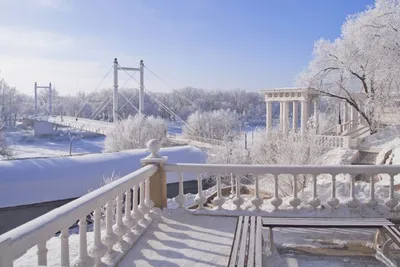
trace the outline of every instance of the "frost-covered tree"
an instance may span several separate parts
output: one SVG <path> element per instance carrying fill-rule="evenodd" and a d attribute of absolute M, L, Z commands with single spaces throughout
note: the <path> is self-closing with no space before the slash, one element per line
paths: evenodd
<path fill-rule="evenodd" d="M 197 111 L 189 116 L 187 123 L 183 128 L 183 134 L 190 138 L 208 139 L 225 141 L 233 139 L 237 133 L 240 124 L 238 114 L 234 111 L 221 109 L 221 110 L 206 112 L 201 112 Z"/>
<path fill-rule="evenodd" d="M 384 107 L 391 106 L 394 102 L 393 93 L 399 93 L 400 87 L 400 35 L 400 2 L 396 0 L 377 0 L 374 6 L 368 7 L 366 11 L 348 17 L 343 26 L 341 37 L 333 41 L 320 40 L 315 43 L 314 52 L 314 57 L 304 72 L 299 75 L 297 84 L 311 88 L 323 95 L 345 101 L 359 112 L 368 124 L 371 133 L 376 132 L 380 122 L 380 115 Z"/>
<path fill-rule="evenodd" d="M 265 131 L 260 131 L 257 133 L 251 153 L 251 159 L 253 164 L 272 165 L 318 165 L 323 154 L 330 149 L 317 144 L 320 140 L 319 137 L 315 135 L 315 130 L 310 124 L 306 132 L 306 133 L 302 135 L 291 131 L 287 134 L 276 132 L 266 135 Z M 279 176 L 279 190 L 284 195 L 289 195 L 293 192 L 293 188 L 295 179 L 292 175 L 283 174 Z M 298 190 L 301 190 L 307 186 L 311 177 L 305 174 L 296 178 Z M 268 175 L 260 181 L 263 186 L 272 190 L 273 188 L 274 178 Z"/>
<path fill-rule="evenodd" d="M 154 139 L 161 140 L 166 137 L 167 129 L 167 125 L 163 119 L 150 116 L 146 118 L 140 115 L 133 116 L 135 117 L 130 116 L 124 120 L 118 121 L 111 131 L 107 135 L 105 142 L 105 150 L 108 152 L 112 152 L 131 149 L 145 148 L 148 140 Z"/>
<path fill-rule="evenodd" d="M 7 141 L 4 135 L 4 124 L 1 118 L 0 119 L 0 159 L 3 157 L 10 157 L 11 155 L 11 151 L 9 148 L 9 146 Z"/>

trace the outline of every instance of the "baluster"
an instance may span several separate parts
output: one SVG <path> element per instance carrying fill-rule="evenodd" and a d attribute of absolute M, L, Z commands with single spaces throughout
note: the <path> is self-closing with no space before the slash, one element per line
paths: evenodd
<path fill-rule="evenodd" d="M 68 226 L 67 228 L 63 228 L 61 231 L 60 237 L 61 243 L 61 266 L 70 266 L 69 257 L 69 237 Z"/>
<path fill-rule="evenodd" d="M 76 267 L 84 267 L 93 265 L 93 258 L 88 256 L 87 245 L 87 224 L 86 217 L 81 217 L 78 224 L 79 226 L 79 255 L 73 266 Z"/>
<path fill-rule="evenodd" d="M 260 207 L 263 203 L 263 200 L 260 198 L 259 193 L 259 180 L 257 175 L 255 178 L 255 192 L 254 196 L 251 201 L 251 202 L 254 206 L 256 211 L 260 211 Z"/>
<path fill-rule="evenodd" d="M 195 198 L 195 202 L 198 206 L 198 209 L 203 209 L 206 201 L 206 199 L 203 195 L 202 182 L 202 178 L 200 177 L 198 177 L 198 193 L 196 197 Z"/>
<path fill-rule="evenodd" d="M 301 200 L 302 199 L 298 198 L 297 180 L 297 176 L 296 175 L 292 175 L 293 177 L 293 197 L 289 202 L 289 204 L 294 208 L 292 209 L 297 209 L 297 207 L 301 204 Z"/>
<path fill-rule="evenodd" d="M 216 205 L 218 210 L 221 209 L 222 205 L 225 203 L 225 199 L 222 197 L 221 190 L 221 178 L 218 174 L 217 179 L 217 197 L 214 198 L 213 203 L 215 205 Z"/>
<path fill-rule="evenodd" d="M 130 249 L 130 245 L 123 238 L 123 237 L 128 230 L 126 226 L 123 224 L 122 215 L 123 197 L 121 196 L 117 196 L 116 199 L 117 203 L 116 212 L 116 223 L 113 227 L 114 232 L 118 235 L 118 239 L 117 243 L 116 243 L 122 252 L 126 252 Z"/>
<path fill-rule="evenodd" d="M 140 184 L 140 200 L 139 207 L 138 205 L 139 210 L 143 215 L 147 213 L 147 208 L 145 204 L 145 183 L 143 180 Z M 141 218 L 144 219 L 144 217 Z"/>
<path fill-rule="evenodd" d="M 148 177 L 145 182 L 146 191 L 145 198 L 145 204 L 147 208 L 148 211 L 147 216 L 150 221 L 152 218 L 151 214 L 151 210 L 152 210 L 154 206 L 154 202 L 151 200 L 150 193 L 150 177 Z"/>
<path fill-rule="evenodd" d="M 279 210 L 279 206 L 282 204 L 282 200 L 279 196 L 278 189 L 279 191 L 278 179 L 278 175 L 273 175 L 274 181 L 274 198 L 271 200 L 271 204 L 276 208 L 273 210 Z"/>
<path fill-rule="evenodd" d="M 100 207 L 99 207 L 95 209 L 94 214 L 94 242 L 90 249 L 89 250 L 89 255 L 93 257 L 94 259 L 94 267 L 98 267 L 103 266 L 103 264 L 100 258 L 106 254 L 106 247 L 101 241 L 101 231 L 100 216 L 101 214 Z"/>
<path fill-rule="evenodd" d="M 359 205 L 359 201 L 355 198 L 355 176 L 356 175 L 352 174 L 350 176 L 350 199 L 346 202 L 347 206 L 351 208 L 355 208 Z"/>
<path fill-rule="evenodd" d="M 140 211 L 138 207 L 138 188 L 139 187 L 135 186 L 133 188 L 133 207 L 132 216 L 135 220 L 136 221 L 136 225 L 134 227 L 134 232 L 138 234 L 139 234 L 142 229 L 142 227 L 139 223 L 139 222 L 143 217 L 144 216 Z"/>
<path fill-rule="evenodd" d="M 116 234 L 115 234 L 112 229 L 113 221 L 112 215 L 113 217 L 112 211 L 113 213 L 113 200 L 108 200 L 106 206 L 106 233 L 102 240 L 105 245 L 107 245 L 107 252 L 110 254 L 114 252 L 113 246 L 117 241 L 118 240 Z"/>
<path fill-rule="evenodd" d="M 233 173 L 230 174 L 231 178 L 230 183 L 231 183 L 231 187 L 230 196 L 228 196 L 232 199 L 233 199 L 235 195 L 234 186 L 235 186 L 234 177 Z"/>
<path fill-rule="evenodd" d="M 317 195 L 317 175 L 312 175 L 313 181 L 313 197 L 311 198 L 309 202 L 310 206 L 312 206 L 315 210 L 321 203 L 321 202 Z"/>
<path fill-rule="evenodd" d="M 125 237 L 128 239 L 129 243 L 132 243 L 132 245 L 135 241 L 135 237 L 134 233 L 132 233 L 131 229 L 136 223 L 133 218 L 131 212 L 130 203 L 131 195 L 131 191 L 129 188 L 126 192 L 125 197 L 126 195 L 125 202 L 125 215 L 123 219 L 123 222 L 127 228 Z"/>
<path fill-rule="evenodd" d="M 371 175 L 370 180 L 370 197 L 367 202 L 366 205 L 371 208 L 375 208 L 378 204 L 378 202 L 375 198 L 375 190 L 374 186 L 375 180 L 374 182 L 374 177 L 375 176 Z"/>
<path fill-rule="evenodd" d="M 335 208 L 339 205 L 340 201 L 336 198 L 336 175 L 338 174 L 331 174 L 332 180 L 331 198 L 330 199 L 329 198 L 327 202 L 330 207 Z"/>
<path fill-rule="evenodd" d="M 46 246 L 46 241 L 42 241 L 44 242 L 39 242 L 37 245 L 37 249 L 38 249 L 37 253 L 38 257 L 38 265 L 41 266 L 47 266 L 47 254 L 48 250 Z"/>
<path fill-rule="evenodd" d="M 182 173 L 178 173 L 179 179 L 179 194 L 176 198 L 175 196 L 175 201 L 178 203 L 180 208 L 184 208 L 184 207 L 186 200 L 186 196 L 184 194 L 183 174 Z"/>
<path fill-rule="evenodd" d="M 244 199 L 240 197 L 241 185 L 241 177 L 239 174 L 236 178 L 236 195 L 234 199 L 233 198 L 233 202 L 236 206 L 236 210 L 241 210 L 241 206 L 244 202 Z"/>
<path fill-rule="evenodd" d="M 394 174 L 389 174 L 390 178 L 390 182 L 389 195 L 388 199 L 386 199 L 385 204 L 388 208 L 389 206 L 390 211 L 393 211 L 396 206 L 397 206 L 398 202 L 394 197 Z"/>

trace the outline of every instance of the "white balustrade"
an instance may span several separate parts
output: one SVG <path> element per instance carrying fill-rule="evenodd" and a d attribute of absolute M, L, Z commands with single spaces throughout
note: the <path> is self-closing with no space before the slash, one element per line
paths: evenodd
<path fill-rule="evenodd" d="M 348 207 L 353 208 L 354 208 L 358 207 L 359 203 L 359 202 L 355 197 L 355 175 L 353 174 L 354 175 L 350 175 L 350 198 L 346 203 Z"/>
<path fill-rule="evenodd" d="M 138 196 L 139 198 L 138 191 L 138 186 L 134 186 L 133 189 L 133 205 L 132 216 L 135 220 L 137 222 L 135 226 L 136 229 L 139 230 L 140 226 L 138 223 L 143 217 L 145 215 L 141 212 L 140 211 L 138 207 Z"/>
<path fill-rule="evenodd" d="M 390 176 L 390 181 L 389 194 L 389 198 L 385 201 L 385 205 L 391 210 L 392 210 L 397 206 L 398 202 L 394 197 L 394 174 L 389 174 Z"/>
<path fill-rule="evenodd" d="M 217 209 L 221 209 L 222 205 L 224 204 L 225 200 L 222 196 L 221 187 L 221 177 L 219 176 L 217 176 L 217 196 L 214 198 L 213 203 L 216 207 L 217 205 Z"/>
<path fill-rule="evenodd" d="M 332 209 L 336 208 L 341 204 L 353 209 L 359 207 L 362 203 L 356 198 L 355 181 L 356 174 L 364 174 L 371 176 L 370 185 L 371 190 L 369 199 L 365 201 L 366 207 L 375 208 L 378 204 L 375 193 L 373 176 L 379 173 L 388 173 L 390 176 L 390 190 L 389 197 L 385 200 L 385 205 L 392 210 L 398 205 L 399 201 L 395 198 L 394 189 L 394 174 L 400 174 L 400 166 L 390 165 L 373 165 L 325 166 L 321 165 L 315 166 L 282 166 L 250 165 L 208 164 L 192 164 L 178 163 L 176 164 L 164 164 L 163 168 L 168 172 L 184 173 L 185 172 L 215 174 L 217 177 L 216 181 L 217 185 L 217 195 L 214 200 L 215 210 L 223 209 L 224 205 L 219 202 L 223 197 L 221 191 L 222 185 L 219 176 L 228 173 L 236 176 L 236 189 L 232 203 L 236 206 L 236 210 L 240 211 L 245 200 L 240 191 L 242 175 L 250 173 L 254 177 L 254 186 L 255 190 L 253 198 L 249 199 L 251 206 L 246 205 L 246 209 L 251 210 L 260 211 L 259 207 L 265 203 L 270 203 L 277 211 L 282 204 L 283 200 L 279 195 L 279 183 L 280 179 L 286 179 L 291 176 L 293 177 L 292 185 L 293 189 L 290 197 L 288 203 L 294 209 L 305 206 L 309 206 L 315 209 L 321 206 L 322 204 L 326 204 Z M 322 203 L 318 195 L 318 176 L 327 174 L 331 176 L 331 197 L 324 203 Z M 273 178 L 274 190 L 274 194 L 271 199 L 263 200 L 260 197 L 259 175 L 268 175 L 268 177 Z M 348 199 L 342 202 L 336 196 L 336 180 L 339 174 L 351 177 L 347 181 L 350 189 Z M 312 197 L 307 200 L 302 200 L 299 196 L 300 190 L 299 185 L 302 180 L 310 181 L 312 188 Z M 205 203 L 205 198 L 202 189 L 202 179 L 198 179 L 199 192 L 196 198 L 196 203 Z M 213 209 L 204 208 L 203 205 L 199 205 L 199 209 L 203 209 L 208 213 Z M 232 186 L 232 179 L 228 182 Z"/>
<path fill-rule="evenodd" d="M 203 195 L 202 179 L 200 176 L 198 179 L 198 193 L 196 197 L 195 198 L 195 202 L 198 206 L 198 209 L 203 209 L 204 207 L 205 202 L 206 204 L 206 199 Z"/>
<path fill-rule="evenodd" d="M 176 198 L 175 196 L 175 201 L 178 203 L 180 208 L 184 208 L 184 205 L 186 201 L 186 196 L 184 194 L 183 174 L 181 173 L 179 173 L 179 194 Z"/>
<path fill-rule="evenodd" d="M 41 266 L 47 266 L 47 255 L 48 249 L 46 247 L 46 242 L 39 242 L 37 246 L 38 252 L 37 250 L 38 260 L 38 265 Z"/>
<path fill-rule="evenodd" d="M 74 263 L 73 267 L 83 267 L 90 266 L 90 264 L 94 262 L 93 258 L 88 255 L 87 246 L 87 225 L 86 216 L 80 218 L 79 223 L 79 254 L 78 258 Z"/>
<path fill-rule="evenodd" d="M 274 196 L 272 200 L 271 199 L 271 203 L 275 208 L 275 210 L 278 210 L 280 205 L 282 204 L 282 200 L 283 199 L 279 198 L 279 188 L 278 175 L 273 175 L 274 181 Z"/>
<path fill-rule="evenodd" d="M 237 176 L 236 179 L 236 194 L 234 200 L 233 198 L 233 202 L 236 206 L 236 209 L 239 210 L 241 209 L 241 205 L 244 203 L 244 199 L 242 198 L 241 197 L 241 193 L 240 195 L 241 189 L 241 176 Z"/>
<path fill-rule="evenodd" d="M 106 253 L 106 249 L 105 245 L 101 242 L 101 223 L 100 219 L 101 213 L 99 206 L 94 211 L 94 242 L 92 246 L 90 247 L 89 251 L 89 255 L 93 257 L 94 259 L 94 266 L 101 266 L 103 265 L 101 259 L 101 257 L 105 255 Z"/>
<path fill-rule="evenodd" d="M 61 258 L 60 256 L 61 262 L 61 266 L 70 266 L 69 257 L 69 235 L 68 228 L 63 228 L 61 231 L 60 237 L 61 241 Z"/>
<path fill-rule="evenodd" d="M 60 262 L 61 266 L 72 266 L 76 267 L 87 266 L 102 266 L 101 259 L 107 251 L 112 251 L 112 246 L 116 240 L 112 240 L 113 232 L 110 233 L 110 226 L 112 226 L 112 207 L 112 203 L 118 195 L 120 201 L 119 206 L 120 213 L 117 212 L 117 224 L 122 222 L 122 195 L 133 187 L 137 187 L 156 172 L 158 168 L 156 165 L 149 164 L 117 180 L 47 213 L 39 217 L 0 236 L 0 267 L 12 267 L 14 260 L 25 254 L 28 249 L 34 246 L 38 247 L 37 258 L 37 265 L 46 266 L 50 252 L 47 251 L 46 242 L 61 230 L 60 239 Z M 69 248 L 69 227 L 72 225 L 79 220 L 79 256 L 75 259 L 70 259 Z M 86 216 L 94 212 L 94 244 L 88 249 L 87 244 Z M 101 237 L 101 214 L 102 204 L 99 203 L 107 203 L 106 212 L 106 228 L 104 234 L 103 243 Z"/>
<path fill-rule="evenodd" d="M 254 197 L 253 197 L 251 202 L 255 208 L 256 211 L 258 211 L 260 210 L 260 206 L 263 204 L 263 200 L 260 198 L 259 193 L 259 179 L 257 175 L 255 178 L 255 188 Z"/>
<path fill-rule="evenodd" d="M 113 249 L 113 245 L 118 241 L 117 236 L 113 231 L 112 227 L 113 225 L 113 200 L 108 200 L 106 206 L 106 233 L 104 237 L 103 235 L 102 241 L 107 247 L 107 253 L 112 254 L 115 250 Z"/>
<path fill-rule="evenodd" d="M 298 198 L 298 190 L 297 175 L 293 175 L 293 198 L 291 199 L 289 203 L 293 208 L 293 209 L 297 209 L 297 207 L 301 204 L 301 200 L 302 199 Z"/>
<path fill-rule="evenodd" d="M 114 231 L 118 237 L 118 240 L 116 244 L 120 249 L 121 251 L 126 252 L 129 250 L 130 246 L 123 238 L 126 233 L 128 232 L 128 228 L 123 224 L 123 220 L 122 218 L 123 216 L 122 211 L 123 201 L 123 197 L 121 196 L 117 196 L 116 199 L 117 204 L 116 211 L 116 223 L 113 228 Z"/>
<path fill-rule="evenodd" d="M 311 206 L 315 209 L 319 206 L 320 206 L 321 202 L 317 195 L 317 175 L 312 175 L 313 181 L 313 196 L 308 203 Z"/>

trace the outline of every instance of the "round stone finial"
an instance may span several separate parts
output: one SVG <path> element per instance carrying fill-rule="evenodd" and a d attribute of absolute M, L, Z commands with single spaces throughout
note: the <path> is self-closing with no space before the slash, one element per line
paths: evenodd
<path fill-rule="evenodd" d="M 154 139 L 151 140 L 147 142 L 147 146 L 148 150 L 152 153 L 153 156 L 156 156 L 158 151 L 160 150 L 161 146 L 160 142 L 158 140 Z"/>

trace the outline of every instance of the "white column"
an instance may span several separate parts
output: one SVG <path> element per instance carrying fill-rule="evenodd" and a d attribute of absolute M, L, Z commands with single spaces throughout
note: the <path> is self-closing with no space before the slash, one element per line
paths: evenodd
<path fill-rule="evenodd" d="M 266 103 L 266 128 L 267 132 L 271 131 L 272 127 L 272 102 L 268 101 Z"/>
<path fill-rule="evenodd" d="M 346 123 L 348 120 L 348 106 L 347 102 L 344 102 L 343 109 L 342 124 Z"/>
<path fill-rule="evenodd" d="M 292 127 L 293 131 L 296 131 L 298 126 L 297 123 L 298 125 L 298 106 L 297 101 L 293 101 L 293 105 L 292 120 Z"/>
<path fill-rule="evenodd" d="M 357 113 L 356 109 L 352 106 L 350 108 L 350 119 L 352 122 L 351 124 L 352 128 L 356 127 L 357 125 Z"/>
<path fill-rule="evenodd" d="M 37 99 L 37 82 L 35 82 L 34 85 L 34 99 L 35 103 L 34 101 L 35 112 L 35 116 L 37 116 L 38 112 Z"/>
<path fill-rule="evenodd" d="M 318 114 L 319 106 L 319 99 L 315 99 L 314 102 L 314 119 L 316 130 L 316 134 L 318 134 L 319 130 Z"/>
<path fill-rule="evenodd" d="M 49 86 L 49 90 L 48 88 L 49 92 L 48 100 L 49 102 L 49 114 L 51 117 L 52 113 L 52 86 L 50 81 Z"/>
<path fill-rule="evenodd" d="M 139 97 L 139 113 L 142 114 L 144 109 L 144 67 L 143 60 L 141 60 L 140 63 L 140 80 Z"/>
<path fill-rule="evenodd" d="M 116 57 L 114 60 L 114 81 L 113 100 L 113 123 L 116 123 L 118 120 L 118 61 Z"/>
<path fill-rule="evenodd" d="M 307 100 L 302 100 L 301 103 L 301 133 L 304 134 L 306 130 L 308 119 L 308 104 Z"/>
<path fill-rule="evenodd" d="M 283 122 L 282 129 L 283 133 L 287 134 L 288 132 L 289 124 L 288 126 L 289 108 L 288 103 L 289 102 L 285 101 L 283 103 L 283 117 L 282 124 Z"/>
<path fill-rule="evenodd" d="M 280 121 L 280 130 L 282 133 L 283 127 L 283 104 L 280 100 L 279 104 L 280 102 L 280 111 L 279 115 Z"/>

